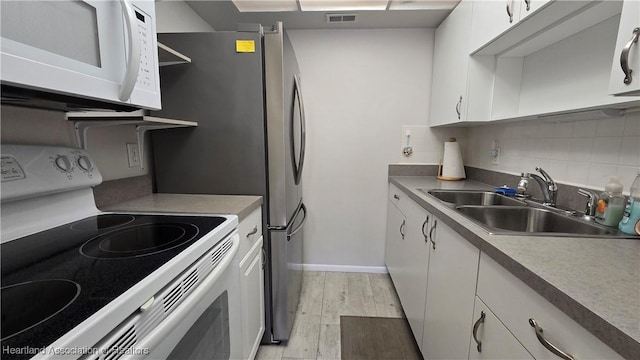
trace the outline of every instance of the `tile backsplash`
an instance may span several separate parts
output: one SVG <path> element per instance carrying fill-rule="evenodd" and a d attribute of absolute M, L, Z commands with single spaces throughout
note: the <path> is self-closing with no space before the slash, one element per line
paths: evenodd
<path fill-rule="evenodd" d="M 626 193 L 640 168 L 640 112 L 630 112 L 623 116 L 596 120 L 568 121 L 534 120 L 495 124 L 468 128 L 466 150 L 464 154 L 465 165 L 517 175 L 523 172 L 535 172 L 536 165 L 544 168 L 556 181 L 570 185 L 598 189 L 603 189 L 610 176 L 618 176 L 622 182 Z M 489 152 L 494 141 L 501 151 L 498 165 L 492 164 Z"/>

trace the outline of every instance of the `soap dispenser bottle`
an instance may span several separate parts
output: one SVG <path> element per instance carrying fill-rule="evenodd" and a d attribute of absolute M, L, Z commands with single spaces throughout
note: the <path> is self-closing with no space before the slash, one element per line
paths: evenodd
<path fill-rule="evenodd" d="M 622 194 L 623 186 L 616 177 L 611 177 L 608 183 L 605 185 L 604 192 L 600 194 L 597 204 L 595 217 L 595 221 L 606 226 L 617 227 L 621 219 L 622 219 L 625 207 L 625 199 Z"/>
<path fill-rule="evenodd" d="M 623 216 L 618 226 L 619 230 L 625 233 L 635 235 L 640 235 L 640 170 L 630 188 L 630 195 L 627 200 Z"/>

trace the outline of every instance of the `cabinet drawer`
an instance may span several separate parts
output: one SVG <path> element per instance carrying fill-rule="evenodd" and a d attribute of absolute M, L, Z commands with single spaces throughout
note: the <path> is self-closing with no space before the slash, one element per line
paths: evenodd
<path fill-rule="evenodd" d="M 545 348 L 538 339 L 534 328 L 530 323 L 530 319 L 534 319 L 543 330 L 543 336 L 551 343 L 561 350 L 577 359 L 622 359 L 622 357 L 569 317 L 485 254 L 482 254 L 480 261 L 477 294 L 482 300 L 535 358 L 539 360 L 544 359 L 557 360 L 558 357 Z"/>
<path fill-rule="evenodd" d="M 390 202 L 396 206 L 404 215 L 407 215 L 418 212 L 423 212 L 427 211 L 415 202 L 402 190 L 393 184 L 389 183 L 389 188 L 388 197 Z"/>
<path fill-rule="evenodd" d="M 239 259 L 243 259 L 256 241 L 262 236 L 262 220 L 261 207 L 259 207 L 240 222 L 238 227 L 240 239 Z"/>

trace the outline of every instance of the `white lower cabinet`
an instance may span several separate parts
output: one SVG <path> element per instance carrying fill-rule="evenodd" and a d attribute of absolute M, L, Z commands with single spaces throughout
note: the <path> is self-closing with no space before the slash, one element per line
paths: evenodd
<path fill-rule="evenodd" d="M 243 359 L 253 359 L 257 352 L 265 327 L 264 290 L 264 271 L 262 225 L 261 208 L 257 208 L 239 223 L 238 229 L 240 237 L 240 264 L 240 284 L 241 294 Z"/>
<path fill-rule="evenodd" d="M 422 352 L 424 359 L 468 359 L 469 335 L 471 333 L 479 256 L 479 249 L 474 246 L 438 219 L 434 217 L 434 230 L 431 238 L 432 244 L 429 262 L 424 328 L 422 344 Z"/>
<path fill-rule="evenodd" d="M 477 295 L 492 311 L 495 315 L 536 360 L 546 359 L 555 360 L 563 357 L 549 350 L 550 346 L 556 347 L 559 352 L 569 355 L 576 359 L 622 359 L 622 357 L 537 293 L 489 257 L 483 254 L 480 260 Z M 538 336 L 535 328 L 532 324 L 538 325 Z"/>
<path fill-rule="evenodd" d="M 389 193 L 390 199 L 388 205 L 387 238 L 385 261 L 400 300 L 401 304 L 417 343 L 421 347 L 421 343 L 424 324 L 424 306 L 426 293 L 429 253 L 428 232 L 432 223 L 430 214 L 393 185 L 391 185 Z"/>
<path fill-rule="evenodd" d="M 474 319 L 469 349 L 469 359 L 495 359 L 514 360 L 518 359 L 527 360 L 533 358 L 511 333 L 482 301 L 480 298 L 476 297 L 473 320 Z"/>
<path fill-rule="evenodd" d="M 265 327 L 264 298 L 264 283 L 263 254 L 262 250 L 263 238 L 260 237 L 248 254 L 240 263 L 241 278 L 240 282 L 241 288 L 242 324 L 243 334 L 243 357 L 246 359 L 253 359 L 257 352 Z"/>
<path fill-rule="evenodd" d="M 438 359 L 555 359 L 572 357 L 579 360 L 598 359 L 622 359 L 622 357 L 520 280 L 415 202 L 395 185 L 390 184 L 387 217 L 387 232 L 385 262 L 418 345 L 425 360 Z M 483 343 L 479 352 L 476 340 Z"/>

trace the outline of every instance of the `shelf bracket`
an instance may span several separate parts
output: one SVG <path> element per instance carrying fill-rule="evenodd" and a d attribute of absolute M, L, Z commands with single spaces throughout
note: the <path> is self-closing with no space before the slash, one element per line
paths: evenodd
<path fill-rule="evenodd" d="M 146 132 L 150 130 L 162 129 L 175 128 L 186 127 L 190 127 L 190 125 L 172 125 L 168 124 L 158 125 L 149 125 L 145 124 L 136 126 L 136 131 L 139 155 L 140 159 L 140 165 L 141 169 L 145 169 L 144 158 L 145 160 L 144 154 L 145 145 L 144 147 L 145 136 Z"/>
<path fill-rule="evenodd" d="M 96 127 L 112 126 L 121 125 L 134 125 L 142 123 L 140 120 L 116 120 L 94 121 L 74 121 L 74 125 L 76 136 L 77 143 L 80 148 L 87 150 L 87 134 L 89 129 Z"/>

